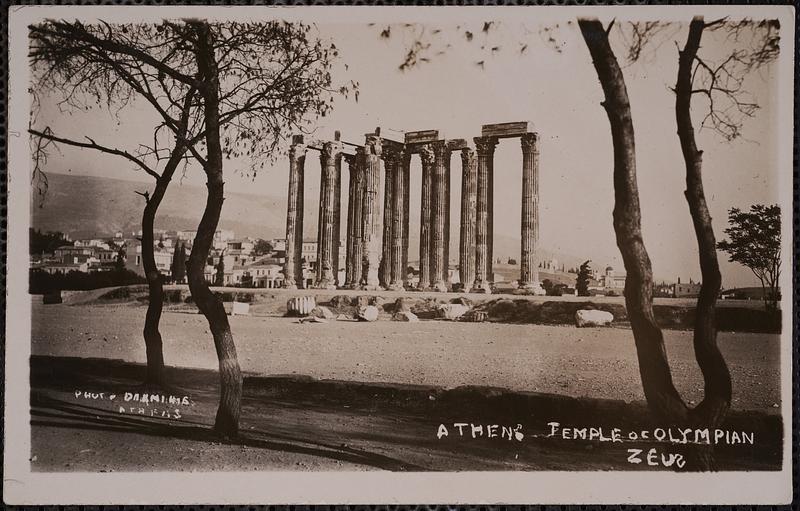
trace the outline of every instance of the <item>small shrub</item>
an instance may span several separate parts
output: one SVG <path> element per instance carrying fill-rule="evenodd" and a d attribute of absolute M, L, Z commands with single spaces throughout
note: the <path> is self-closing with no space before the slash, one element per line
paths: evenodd
<path fill-rule="evenodd" d="M 183 301 L 182 296 L 182 291 L 179 289 L 172 290 L 167 290 L 164 295 L 164 299 L 165 303 L 180 303 Z"/>

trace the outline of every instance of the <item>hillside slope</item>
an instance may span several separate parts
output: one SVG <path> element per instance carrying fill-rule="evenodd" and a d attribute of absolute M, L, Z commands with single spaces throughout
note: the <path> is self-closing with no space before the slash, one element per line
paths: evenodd
<path fill-rule="evenodd" d="M 32 226 L 39 229 L 65 232 L 73 238 L 110 235 L 118 231 L 130 232 L 140 230 L 140 217 L 145 200 L 135 192 L 151 188 L 147 183 L 78 175 L 50 173 L 48 177 L 49 186 L 43 204 L 35 198 L 32 207 Z M 238 236 L 248 236 L 268 238 L 281 236 L 285 229 L 286 199 L 273 196 L 227 192 L 220 224 L 221 228 L 234 230 Z M 182 184 L 175 180 L 169 189 L 161 206 L 156 221 L 156 227 L 169 230 L 194 229 L 199 221 L 205 202 L 205 190 L 198 186 Z"/>
<path fill-rule="evenodd" d="M 64 232 L 74 239 L 112 235 L 119 230 L 128 234 L 139 230 L 144 199 L 136 193 L 152 188 L 147 183 L 73 174 L 51 173 L 47 175 L 49 186 L 43 203 L 34 196 L 32 207 L 32 226 L 40 230 Z M 282 189 L 260 195 L 227 191 L 219 228 L 234 230 L 237 237 L 248 236 L 267 239 L 285 236 L 285 224 L 287 201 Z M 156 228 L 171 230 L 193 230 L 201 217 L 205 201 L 205 189 L 199 186 L 181 183 L 177 179 L 171 185 L 160 208 L 156 221 Z M 305 196 L 305 212 L 304 233 L 307 238 L 316 238 L 318 211 L 318 194 L 309 187 Z M 519 259 L 520 239 L 495 233 L 495 256 L 505 261 L 508 257 Z M 417 263 L 419 251 L 419 212 L 412 212 L 409 245 L 409 262 Z M 580 265 L 581 259 L 540 248 L 539 259 L 545 261 L 554 257 L 569 267 Z M 454 264 L 458 261 L 459 232 L 456 224 L 451 227 L 450 261 Z M 342 238 L 346 227 L 346 197 L 342 199 Z"/>

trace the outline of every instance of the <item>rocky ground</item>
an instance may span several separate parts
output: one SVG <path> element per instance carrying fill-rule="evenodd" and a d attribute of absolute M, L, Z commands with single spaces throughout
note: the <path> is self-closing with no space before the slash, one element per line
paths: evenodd
<path fill-rule="evenodd" d="M 387 291 L 323 290 L 299 290 L 236 288 L 213 288 L 230 312 L 233 301 L 242 302 L 251 316 L 282 317 L 288 313 L 287 302 L 293 298 L 313 299 L 317 304 L 327 307 L 336 315 L 353 316 L 358 305 L 365 304 L 375 305 L 382 319 L 390 319 L 400 309 L 412 312 L 424 319 L 436 318 L 436 309 L 443 304 L 457 303 L 465 305 L 472 312 L 483 312 L 488 322 L 545 325 L 574 325 L 576 311 L 583 309 L 601 310 L 613 314 L 613 326 L 630 327 L 623 297 L 538 296 L 509 294 L 443 293 Z M 716 320 L 719 331 L 765 333 L 781 333 L 781 314 L 767 314 L 761 302 L 748 300 L 719 300 L 717 309 Z M 86 292 L 62 292 L 65 304 L 103 304 L 148 303 L 147 286 L 129 286 Z M 655 318 L 661 329 L 678 330 L 691 330 L 694 326 L 695 299 L 655 298 L 654 303 Z M 165 286 L 165 310 L 189 312 L 197 312 L 186 285 Z"/>

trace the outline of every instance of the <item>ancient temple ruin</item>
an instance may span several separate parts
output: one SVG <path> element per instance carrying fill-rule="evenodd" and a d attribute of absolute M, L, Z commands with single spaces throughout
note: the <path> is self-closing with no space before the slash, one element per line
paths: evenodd
<path fill-rule="evenodd" d="M 309 149 L 319 151 L 321 180 L 316 274 L 313 287 L 323 289 L 401 290 L 410 288 L 406 273 L 409 257 L 410 166 L 414 155 L 419 155 L 422 168 L 419 264 L 419 279 L 416 290 L 450 291 L 449 267 L 451 188 L 451 155 L 460 151 L 462 176 L 458 264 L 460 281 L 455 289 L 465 292 L 492 292 L 494 151 L 501 139 L 520 138 L 523 153 L 520 275 L 518 283 L 519 293 L 544 294 L 538 279 L 537 247 L 539 231 L 538 218 L 538 134 L 531 131 L 527 121 L 484 125 L 473 146 L 463 139 L 443 139 L 436 130 L 407 132 L 400 141 L 381 135 L 380 129 L 365 135 L 364 145 L 342 142 L 338 131 L 333 141 L 306 141 L 303 136 L 294 136 L 290 150 L 289 183 L 284 286 L 291 289 L 303 287 L 301 252 L 303 237 L 305 160 Z M 345 228 L 345 280 L 340 283 L 338 267 L 341 232 L 341 163 L 343 158 L 349 167 L 347 224 Z"/>

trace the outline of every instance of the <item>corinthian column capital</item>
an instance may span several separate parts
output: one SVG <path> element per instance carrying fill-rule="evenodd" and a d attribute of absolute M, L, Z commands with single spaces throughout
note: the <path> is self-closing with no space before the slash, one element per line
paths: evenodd
<path fill-rule="evenodd" d="M 527 133 L 520 137 L 521 145 L 523 152 L 538 152 L 538 133 Z"/>
<path fill-rule="evenodd" d="M 498 139 L 495 137 L 476 137 L 472 140 L 474 140 L 476 146 L 476 150 L 479 156 L 484 155 L 489 155 L 493 154 L 496 147 L 498 143 Z"/>
<path fill-rule="evenodd" d="M 323 149 L 322 153 L 329 158 L 331 158 L 341 153 L 342 146 L 340 142 L 334 141 L 330 141 L 323 144 Z"/>
<path fill-rule="evenodd" d="M 466 175 L 476 164 L 477 159 L 475 151 L 471 148 L 468 147 L 461 150 L 462 166 L 462 172 Z"/>
<path fill-rule="evenodd" d="M 437 158 L 445 158 L 449 156 L 451 150 L 446 141 L 437 141 L 430 144 L 433 150 L 434 156 Z"/>
<path fill-rule="evenodd" d="M 432 146 L 429 144 L 425 144 L 419 148 L 419 152 L 421 161 L 423 165 L 429 166 L 433 164 L 434 158 L 434 152 Z"/>
<path fill-rule="evenodd" d="M 382 156 L 387 168 L 391 167 L 393 168 L 398 167 L 404 162 L 406 151 L 405 147 L 401 147 L 390 145 L 388 145 L 382 148 Z"/>
<path fill-rule="evenodd" d="M 320 160 L 323 165 L 329 162 L 334 163 L 341 160 L 341 142 L 331 141 L 333 142 L 326 142 L 324 143 L 320 152 Z"/>
<path fill-rule="evenodd" d="M 365 144 L 364 148 L 367 155 L 373 155 L 382 156 L 382 144 L 380 136 L 376 135 L 368 135 Z"/>

